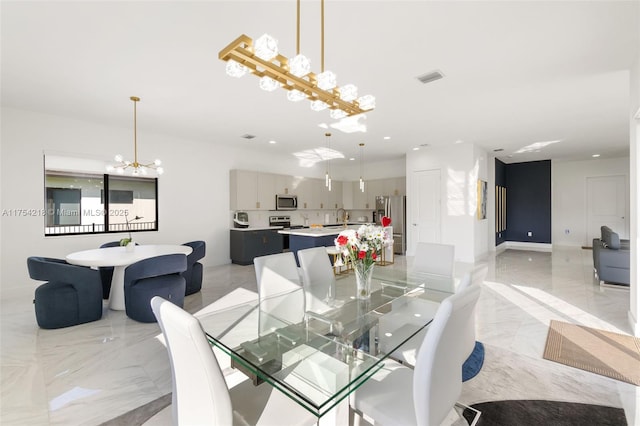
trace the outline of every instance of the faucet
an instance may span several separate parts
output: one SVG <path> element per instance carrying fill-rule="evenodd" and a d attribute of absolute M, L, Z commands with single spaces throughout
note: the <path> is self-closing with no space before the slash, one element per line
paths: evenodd
<path fill-rule="evenodd" d="M 342 221 L 344 224 L 345 228 L 347 227 L 348 217 L 348 212 L 343 208 L 339 208 L 338 210 L 337 208 L 336 217 L 337 221 Z"/>

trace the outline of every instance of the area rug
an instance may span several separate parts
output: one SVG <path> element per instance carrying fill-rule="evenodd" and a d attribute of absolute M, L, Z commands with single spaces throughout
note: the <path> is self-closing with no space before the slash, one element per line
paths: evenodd
<path fill-rule="evenodd" d="M 640 338 L 559 321 L 551 320 L 545 349 L 543 357 L 546 359 L 625 382 L 640 386 Z"/>
<path fill-rule="evenodd" d="M 464 382 L 469 380 L 476 376 L 480 371 L 483 365 L 484 361 L 484 353 L 485 355 L 484 345 L 476 340 L 474 350 L 464 363 L 462 369 L 462 381 Z"/>
<path fill-rule="evenodd" d="M 623 409 L 605 406 L 569 402 L 538 400 L 507 400 L 503 401 L 495 401 L 473 404 L 473 408 L 482 412 L 476 426 L 562 426 L 582 426 L 587 425 L 610 426 L 627 426 L 625 414 Z M 466 409 L 462 414 L 469 423 L 473 417 L 474 413 Z"/>

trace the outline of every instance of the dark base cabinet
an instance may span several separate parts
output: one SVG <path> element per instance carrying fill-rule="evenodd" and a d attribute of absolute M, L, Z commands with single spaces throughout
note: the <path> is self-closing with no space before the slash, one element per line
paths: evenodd
<path fill-rule="evenodd" d="M 248 230 L 244 231 L 234 230 L 230 230 L 230 257 L 233 264 L 248 265 L 252 264 L 255 257 L 279 253 L 283 252 L 283 236 L 275 230 Z"/>

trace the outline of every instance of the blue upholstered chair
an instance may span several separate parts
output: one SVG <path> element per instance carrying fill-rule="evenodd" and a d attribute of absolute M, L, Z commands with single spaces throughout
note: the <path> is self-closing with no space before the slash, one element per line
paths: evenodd
<path fill-rule="evenodd" d="M 125 310 L 128 317 L 140 322 L 157 322 L 150 305 L 151 299 L 156 295 L 170 301 L 178 306 L 183 307 L 185 292 L 185 280 L 182 274 L 187 268 L 187 257 L 183 254 L 169 254 L 145 259 L 132 264 L 125 269 L 124 283 L 125 303 Z"/>
<path fill-rule="evenodd" d="M 109 299 L 111 285 L 114 268 L 112 267 L 100 267 L 99 270 L 102 284 L 103 292 L 103 299 Z M 100 246 L 100 248 L 115 247 L 121 246 L 119 241 L 110 241 L 112 242 L 105 243 Z"/>
<path fill-rule="evenodd" d="M 53 329 L 71 326 L 98 320 L 102 317 L 102 287 L 99 272 L 87 267 L 72 265 L 61 259 L 41 257 L 28 257 L 27 264 L 30 277 L 35 280 L 48 282 L 39 286 L 35 291 L 35 299 L 34 299 L 36 319 L 39 326 L 45 329 Z"/>
<path fill-rule="evenodd" d="M 192 253 L 187 256 L 187 270 L 182 274 L 186 282 L 186 290 L 185 295 L 189 295 L 197 292 L 201 290 L 203 277 L 203 264 L 197 262 L 205 256 L 206 249 L 206 245 L 204 241 L 193 241 L 182 244 L 192 248 Z"/>

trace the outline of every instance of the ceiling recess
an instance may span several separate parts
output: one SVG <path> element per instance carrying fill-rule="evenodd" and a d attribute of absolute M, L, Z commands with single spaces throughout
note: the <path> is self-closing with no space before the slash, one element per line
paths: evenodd
<path fill-rule="evenodd" d="M 245 134 L 241 136 L 241 137 L 249 140 L 254 138 L 257 136 L 250 134 Z"/>
<path fill-rule="evenodd" d="M 421 83 L 425 84 L 438 80 L 444 77 L 444 75 L 440 70 L 435 70 L 417 77 L 416 77 Z"/>

